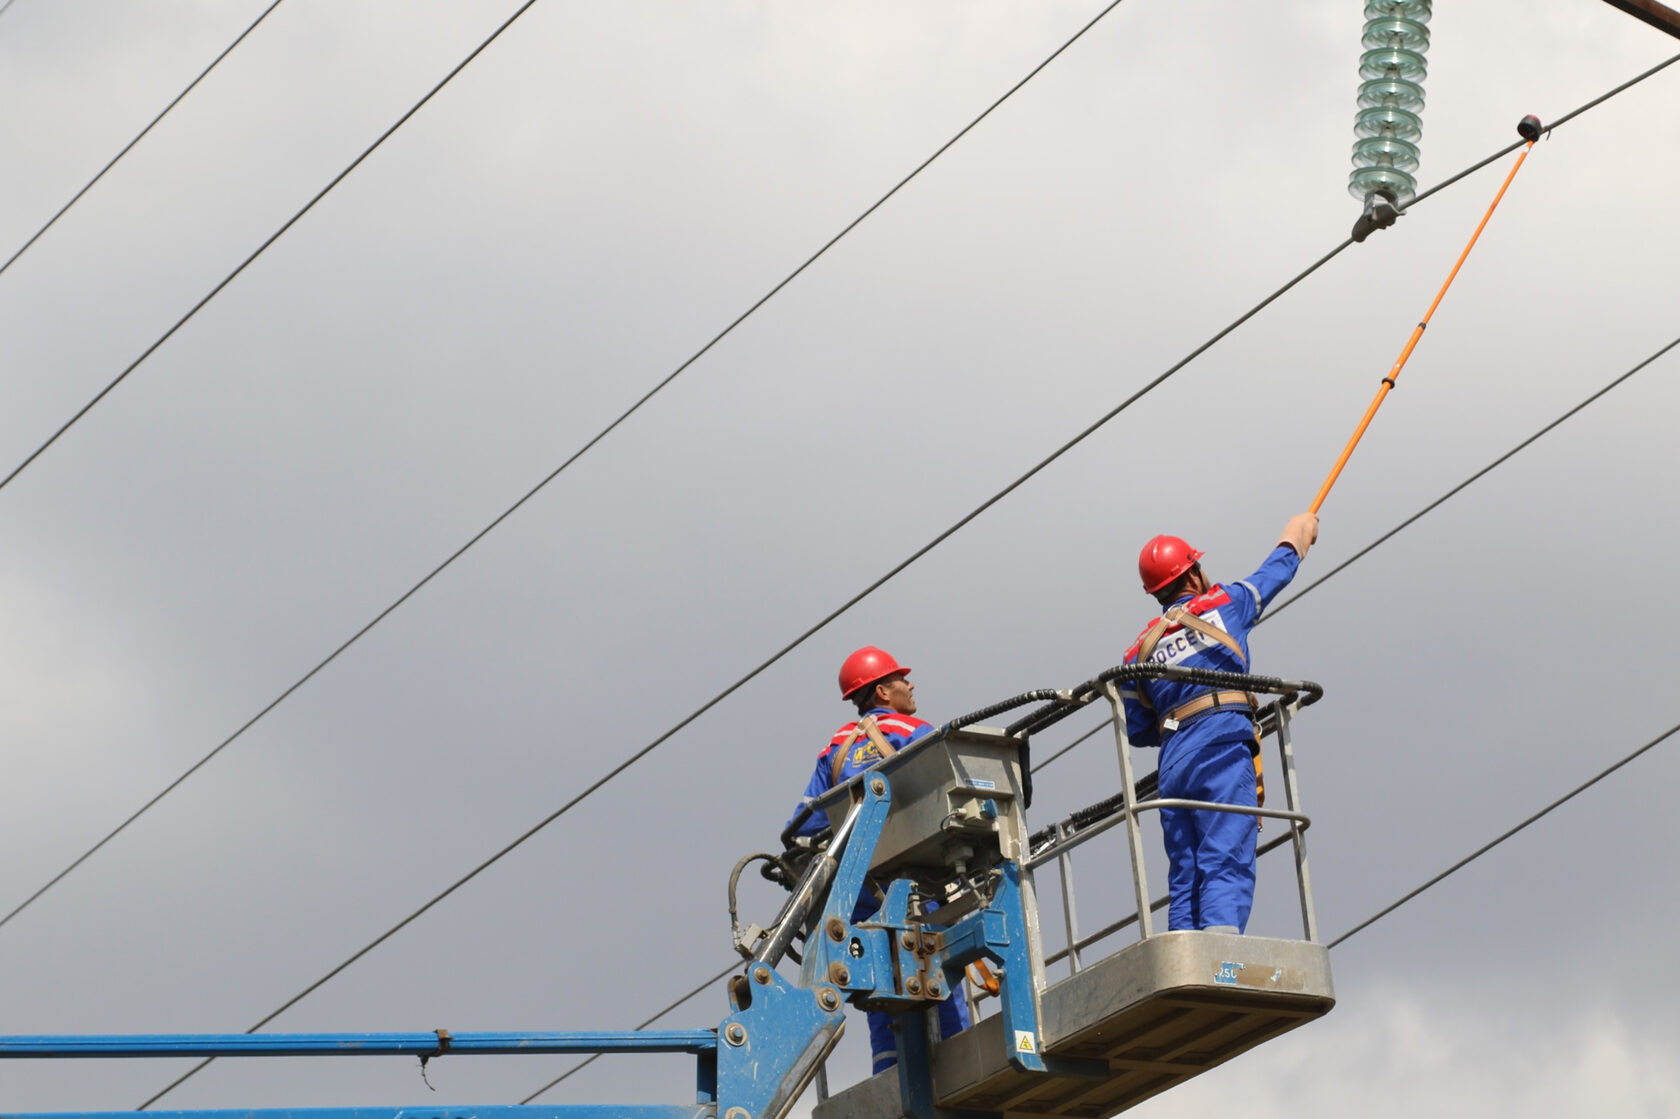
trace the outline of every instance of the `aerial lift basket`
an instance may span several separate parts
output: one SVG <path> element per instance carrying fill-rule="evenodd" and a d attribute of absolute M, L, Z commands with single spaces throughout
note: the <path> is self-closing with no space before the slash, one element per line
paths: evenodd
<path fill-rule="evenodd" d="M 870 865 L 874 878 L 912 877 L 924 882 L 976 881 L 1004 859 L 1020 864 L 1045 1072 L 1025 1071 L 1009 1059 L 1014 1043 L 996 1014 L 933 1047 L 933 1094 L 939 1111 L 1095 1119 L 1117 1113 L 1325 1013 L 1335 1004 L 1327 951 L 1317 942 L 1304 833 L 1310 821 L 1301 812 L 1290 730 L 1292 716 L 1322 694 L 1311 682 L 1150 666 L 1114 669 L 1055 697 L 1006 728 L 952 725 L 944 734 L 913 744 L 876 767 L 892 781 L 893 805 Z M 1153 916 L 1167 901 L 1148 897 L 1140 820 L 1163 807 L 1203 807 L 1267 817 L 1284 825 L 1261 852 L 1289 844 L 1294 852 L 1303 937 L 1299 940 L 1155 929 Z M 1267 770 L 1286 801 L 1282 809 L 1250 809 L 1159 798 L 1153 773 L 1137 780 L 1119 692 L 1129 681 L 1148 676 L 1175 676 L 1265 696 L 1259 719 L 1263 740 L 1275 749 L 1278 767 Z M 1025 824 L 1021 760 L 1030 736 L 1099 698 L 1112 706 L 1122 793 L 1031 835 Z M 1131 915 L 1088 936 L 1079 934 L 1070 855 L 1078 847 L 1115 827 L 1125 831 L 1137 908 Z M 882 1119 L 908 1114 L 897 1075 L 888 1071 L 819 1102 L 813 1119 Z M 1053 867 L 1060 882 L 1065 947 L 1046 956 L 1041 940 L 1035 877 Z M 842 814 L 848 790 L 843 785 L 818 805 Z M 1120 944 L 1114 935 L 1135 925 L 1137 940 Z"/>

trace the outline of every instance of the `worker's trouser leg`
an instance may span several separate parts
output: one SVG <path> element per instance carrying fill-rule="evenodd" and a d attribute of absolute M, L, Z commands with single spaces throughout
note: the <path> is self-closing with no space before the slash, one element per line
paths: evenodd
<path fill-rule="evenodd" d="M 1168 864 L 1169 910 L 1169 930 L 1200 928 L 1195 904 L 1198 898 L 1195 852 L 1197 842 L 1194 813 L 1184 809 L 1162 808 L 1160 812 Z"/>
<path fill-rule="evenodd" d="M 1169 864 L 1169 929 L 1198 929 L 1229 925 L 1240 931 L 1246 928 L 1255 886 L 1257 822 L 1252 816 L 1201 810 L 1162 809 L 1162 823 Z M 1255 770 L 1246 740 L 1226 740 L 1172 752 L 1171 757 L 1163 760 L 1159 788 L 1161 797 L 1256 807 Z"/>
<path fill-rule="evenodd" d="M 868 1012 L 867 1016 L 873 1060 L 872 1072 L 877 1073 L 896 1066 L 897 1061 L 897 1042 L 892 1030 L 893 1014 L 885 1012 Z M 947 1039 L 970 1025 L 967 1007 L 959 992 L 954 992 L 939 1005 L 937 1012 L 941 1039 Z"/>

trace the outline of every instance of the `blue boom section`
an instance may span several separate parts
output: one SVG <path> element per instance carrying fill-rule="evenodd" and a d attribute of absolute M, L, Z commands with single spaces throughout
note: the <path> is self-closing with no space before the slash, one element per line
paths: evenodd
<path fill-rule="evenodd" d="M 844 1004 L 901 1014 L 900 1084 L 911 1114 L 933 1116 L 931 1061 L 924 1016 L 960 984 L 966 964 L 989 961 L 1001 981 L 1000 1006 L 1013 1047 L 1009 1061 L 1023 1071 L 1045 1071 L 1031 976 L 1030 944 L 1018 863 L 1007 860 L 993 869 L 984 896 L 946 910 L 955 916 L 947 925 L 905 877 L 888 882 L 879 912 L 855 924 L 849 920 L 892 804 L 890 779 L 883 773 L 861 775 L 849 831 L 807 942 L 799 982 L 791 982 L 763 960 L 752 962 L 730 984 L 731 1014 L 714 1029 L 610 1032 L 261 1034 L 0 1037 L 0 1059 L 409 1055 L 429 1059 L 466 1054 L 691 1053 L 697 1060 L 695 1101 L 687 1104 L 291 1109 L 150 1112 L 161 1119 L 680 1119 L 782 1119 L 806 1087 L 844 1030 Z M 69 1112 L 53 1115 L 113 1116 L 133 1113 Z M 45 1119 L 7 1111 L 4 1119 Z"/>
<path fill-rule="evenodd" d="M 231 1111 L 156 1111 L 140 1112 L 156 1119 L 206 1119 L 209 1115 L 241 1119 L 577 1119 L 592 1113 L 603 1119 L 703 1119 L 717 1111 L 713 1104 L 693 1104 L 678 1106 L 664 1106 L 537 1107 L 396 1107 L 395 1111 L 389 1107 L 270 1107 L 266 1109 Z M 70 1113 L 85 1119 L 134 1119 L 134 1111 L 84 1111 Z M 66 1119 L 66 1112 L 23 1112 L 7 1111 L 4 1119 Z"/>
<path fill-rule="evenodd" d="M 198 1057 L 407 1055 L 433 1057 L 445 1054 L 507 1054 L 528 1053 L 567 1054 L 643 1052 L 648 1053 L 708 1053 L 718 1048 L 716 1030 L 686 1030 L 682 1031 L 486 1033 L 451 1034 L 447 1031 L 414 1033 L 171 1035 L 51 1035 L 0 1038 L 0 1057 L 72 1058 L 77 1057 Z"/>

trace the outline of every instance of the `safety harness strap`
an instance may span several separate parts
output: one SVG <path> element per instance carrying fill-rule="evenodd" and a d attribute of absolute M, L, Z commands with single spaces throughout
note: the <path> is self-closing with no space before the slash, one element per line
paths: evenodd
<path fill-rule="evenodd" d="M 1228 633 L 1186 610 L 1184 606 L 1175 606 L 1168 609 L 1146 632 L 1140 640 L 1134 663 L 1142 663 L 1148 660 L 1167 631 L 1175 625 L 1181 625 L 1228 648 L 1246 669 L 1248 660 L 1239 643 Z"/>
<path fill-rule="evenodd" d="M 1231 635 L 1196 616 L 1181 605 L 1172 607 L 1153 623 L 1140 639 L 1133 663 L 1141 664 L 1147 662 L 1162 638 L 1173 625 L 1181 625 L 1226 647 L 1234 653 L 1246 670 L 1248 659 L 1240 645 Z M 1138 700 L 1146 709 L 1154 710 L 1148 698 L 1146 689 L 1140 686 L 1137 690 Z M 1175 717 L 1169 713 L 1168 718 Z"/>
<path fill-rule="evenodd" d="M 1168 610 L 1166 617 L 1226 647 L 1235 655 L 1246 671 L 1248 664 L 1248 658 L 1235 638 L 1225 631 L 1189 612 L 1182 607 L 1175 607 Z"/>
<path fill-rule="evenodd" d="M 873 716 L 865 716 L 860 719 L 846 739 L 835 751 L 831 764 L 831 785 L 838 785 L 843 768 L 852 748 L 860 738 L 867 736 L 872 744 L 877 748 L 883 760 L 897 752 L 891 743 L 879 730 Z"/>
<path fill-rule="evenodd" d="M 1252 712 L 1258 708 L 1258 697 L 1252 693 L 1234 690 L 1211 690 L 1167 712 L 1160 720 L 1162 730 L 1174 730 L 1196 716 L 1216 710 L 1240 707 Z"/>

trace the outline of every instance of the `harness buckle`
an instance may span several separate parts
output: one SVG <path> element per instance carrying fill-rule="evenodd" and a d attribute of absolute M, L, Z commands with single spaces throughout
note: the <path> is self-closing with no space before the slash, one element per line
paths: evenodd
<path fill-rule="evenodd" d="M 1178 729 L 1180 724 L 1178 719 L 1170 717 L 1162 720 L 1161 725 L 1161 729 L 1172 733 Z"/>

